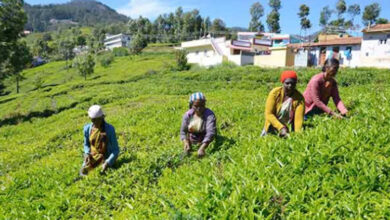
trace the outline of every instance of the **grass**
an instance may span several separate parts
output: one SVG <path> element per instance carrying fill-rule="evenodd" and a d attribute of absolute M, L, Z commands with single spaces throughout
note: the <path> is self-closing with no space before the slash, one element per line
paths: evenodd
<path fill-rule="evenodd" d="M 372 69 L 342 69 L 337 77 L 341 96 L 352 114 L 349 119 L 340 121 L 322 116 L 313 118 L 306 122 L 305 131 L 286 140 L 271 136 L 262 139 L 260 135 L 264 122 L 264 104 L 269 91 L 280 84 L 278 80 L 281 69 L 265 69 L 251 66 L 239 67 L 224 65 L 207 70 L 201 68 L 183 72 L 171 72 L 175 57 L 171 53 L 155 52 L 132 57 L 116 58 L 109 68 L 97 66 L 94 74 L 86 81 L 72 69 L 64 69 L 64 62 L 54 62 L 24 72 L 25 79 L 21 84 L 21 94 L 15 94 L 14 82 L 9 81 L 5 83 L 10 94 L 0 98 L 0 217 L 8 219 L 77 218 L 125 218 L 144 219 L 149 218 L 188 219 L 209 218 L 213 219 L 258 218 L 276 219 L 280 218 L 303 219 L 352 219 L 363 218 L 384 219 L 390 216 L 389 160 L 390 152 L 389 122 L 390 110 L 388 103 L 390 92 L 388 71 Z M 109 122 L 115 126 L 121 150 L 121 154 L 114 168 L 105 175 L 100 175 L 97 169 L 84 179 L 77 177 L 82 161 L 82 126 L 89 122 L 86 111 L 91 104 L 102 104 Z M 182 115 L 187 109 L 188 96 L 195 91 L 203 91 L 208 99 L 207 106 L 217 114 L 218 138 L 208 149 L 206 158 L 199 160 L 195 156 L 184 158 L 178 132 Z M 300 69 L 298 90 L 303 91 L 308 80 L 319 70 L 315 69 Z M 35 89 L 32 83 L 37 74 L 44 79 L 43 88 Z"/>

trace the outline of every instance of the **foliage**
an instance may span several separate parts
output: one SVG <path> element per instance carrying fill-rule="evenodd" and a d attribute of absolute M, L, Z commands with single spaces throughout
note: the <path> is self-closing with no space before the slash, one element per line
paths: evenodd
<path fill-rule="evenodd" d="M 113 62 L 115 57 L 114 56 L 111 52 L 109 52 L 104 54 L 99 57 L 99 61 L 101 65 L 102 66 L 106 68 L 109 67 L 112 62 Z"/>
<path fill-rule="evenodd" d="M 26 29 L 40 32 L 54 29 L 63 25 L 73 26 L 77 24 L 84 26 L 93 26 L 99 24 L 104 24 L 104 25 L 116 23 L 123 23 L 128 21 L 127 17 L 118 13 L 107 6 L 97 1 L 86 0 L 74 0 L 64 4 L 36 5 L 25 4 L 24 8 L 29 18 L 26 25 Z"/>
<path fill-rule="evenodd" d="M 367 5 L 364 10 L 362 20 L 363 18 L 363 23 L 366 25 L 374 25 L 376 20 L 379 16 L 381 9 L 380 5 L 377 3 L 372 3 L 374 4 Z"/>
<path fill-rule="evenodd" d="M 264 9 L 262 5 L 258 2 L 255 2 L 251 7 L 250 9 L 251 19 L 249 26 L 249 31 L 258 32 L 264 32 L 264 26 L 261 22 L 261 17 L 263 17 L 264 13 Z"/>
<path fill-rule="evenodd" d="M 310 13 L 310 9 L 307 5 L 303 4 L 300 6 L 300 10 L 298 14 L 298 15 L 301 20 L 300 22 L 301 26 L 301 29 L 306 30 L 311 28 L 311 23 L 309 19 L 307 18 Z"/>
<path fill-rule="evenodd" d="M 142 34 L 138 33 L 131 39 L 130 48 L 130 52 L 133 54 L 137 54 L 141 53 L 142 50 L 147 46 L 147 42 L 145 38 L 144 38 Z"/>
<path fill-rule="evenodd" d="M 385 18 L 380 18 L 376 19 L 376 22 L 374 23 L 379 24 L 385 24 L 389 23 L 389 20 Z"/>
<path fill-rule="evenodd" d="M 328 7 L 330 6 L 325 6 L 322 10 L 320 14 L 320 18 L 319 22 L 322 27 L 325 28 L 328 23 L 330 18 L 331 18 L 332 14 L 332 10 Z"/>
<path fill-rule="evenodd" d="M 42 76 L 40 75 L 36 75 L 33 80 L 33 84 L 35 88 L 35 89 L 39 89 L 42 88 L 43 82 L 44 82 Z"/>
<path fill-rule="evenodd" d="M 32 60 L 32 56 L 27 46 L 25 41 L 18 41 L 14 46 L 13 50 L 10 54 L 10 58 L 9 58 L 7 63 L 4 66 L 4 68 L 11 76 L 12 74 L 16 81 L 16 90 L 18 94 L 19 92 L 19 83 L 23 78 L 23 76 L 19 73 L 24 69 L 30 64 Z"/>
<path fill-rule="evenodd" d="M 80 75 L 84 76 L 85 81 L 87 79 L 87 75 L 91 75 L 94 71 L 95 62 L 93 57 L 91 53 L 86 53 L 88 54 L 77 55 L 73 61 L 73 67 L 75 67 L 79 73 Z"/>
<path fill-rule="evenodd" d="M 175 54 L 177 70 L 181 71 L 190 69 L 189 68 L 189 66 L 187 62 L 187 52 L 184 50 L 176 50 Z"/>
<path fill-rule="evenodd" d="M 280 17 L 280 15 L 278 11 L 273 10 L 273 11 L 270 12 L 267 17 L 267 23 L 269 31 L 275 33 L 279 33 L 281 32 L 279 23 Z"/>
<path fill-rule="evenodd" d="M 165 64 L 176 62 L 173 53 L 148 54 L 144 53 L 130 60 L 126 57 L 119 57 L 107 68 L 97 66 L 93 77 L 87 81 L 73 76 L 77 74 L 76 69 L 63 70 L 64 60 L 24 71 L 21 94 L 12 93 L 0 98 L 0 216 L 5 219 L 111 219 L 175 219 L 364 219 L 386 219 L 389 214 L 389 136 L 385 131 L 389 129 L 390 106 L 386 104 L 390 94 L 388 70 L 372 69 L 340 69 L 337 79 L 342 99 L 350 111 L 350 117 L 345 120 L 335 120 L 326 116 L 317 116 L 305 121 L 306 127 L 302 133 L 294 133 L 287 139 L 280 139 L 273 135 L 263 138 L 259 135 L 264 124 L 264 105 L 269 91 L 280 84 L 279 77 L 283 69 L 269 69 L 252 66 L 239 67 L 223 65 L 214 68 L 184 71 L 179 74 L 167 70 Z M 121 153 L 115 166 L 104 175 L 99 174 L 99 167 L 84 178 L 77 177 L 82 161 L 83 125 L 90 122 L 85 113 L 91 104 L 101 104 L 106 114 L 106 121 L 115 126 Z M 181 157 L 182 147 L 178 131 L 182 116 L 188 109 L 188 95 L 196 91 L 203 91 L 207 97 L 207 106 L 217 114 L 218 137 L 207 150 L 207 156 L 201 160 L 194 157 Z M 310 78 L 321 70 L 311 68 L 297 70 L 299 77 L 298 90 L 303 92 Z M 37 74 L 45 78 L 45 85 L 38 91 L 33 89 L 32 81 Z M 12 84 L 6 81 L 7 91 L 11 91 Z"/>
<path fill-rule="evenodd" d="M 125 47 L 118 47 L 113 49 L 113 53 L 115 57 L 128 56 L 129 54 L 129 49 Z"/>
<path fill-rule="evenodd" d="M 0 79 L 2 79 L 5 75 L 10 74 L 3 70 L 5 70 L 4 66 L 10 64 L 10 58 L 15 49 L 18 45 L 18 39 L 21 37 L 20 34 L 23 30 L 23 27 L 27 19 L 25 14 L 23 10 L 22 11 L 23 1 L 21 0 L 1 0 L 0 3 Z"/>
<path fill-rule="evenodd" d="M 356 16 L 360 15 L 361 12 L 360 5 L 356 4 L 353 4 L 349 6 L 348 9 L 348 14 L 350 14 L 351 18 L 351 22 L 354 26 L 354 20 Z"/>
<path fill-rule="evenodd" d="M 266 21 L 268 26 L 269 32 L 278 33 L 282 32 L 281 31 L 279 22 L 280 18 L 279 9 L 280 11 L 281 5 L 281 1 L 279 0 L 269 0 L 269 5 L 272 9 L 272 11 L 268 14 L 267 19 Z"/>
<path fill-rule="evenodd" d="M 339 18 L 341 18 L 342 15 L 346 12 L 347 8 L 347 6 L 345 0 L 338 0 L 337 4 L 336 2 L 336 7 L 337 13 Z"/>

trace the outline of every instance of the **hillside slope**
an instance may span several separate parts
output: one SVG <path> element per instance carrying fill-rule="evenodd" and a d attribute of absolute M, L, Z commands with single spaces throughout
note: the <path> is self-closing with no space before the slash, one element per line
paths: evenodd
<path fill-rule="evenodd" d="M 340 87 L 341 96 L 350 110 L 351 118 L 340 121 L 322 116 L 307 120 L 305 131 L 299 134 L 294 134 L 288 139 L 280 139 L 274 136 L 260 138 L 264 117 L 264 104 L 268 93 L 273 87 L 281 85 L 278 81 L 280 69 L 264 69 L 252 66 L 238 67 L 226 65 L 206 70 L 200 68 L 183 72 L 171 72 L 170 67 L 174 61 L 173 55 L 165 53 L 152 53 L 134 57 L 117 58 L 110 68 L 96 67 L 96 72 L 85 81 L 71 69 L 67 73 L 62 62 L 53 62 L 37 68 L 25 71 L 21 94 L 11 94 L 0 98 L 0 215 L 7 219 L 78 218 L 137 218 L 141 219 L 204 218 L 216 219 L 259 218 L 277 219 L 282 218 L 302 219 L 347 218 L 387 218 L 390 214 L 390 180 L 389 171 L 390 137 L 387 132 L 390 126 L 389 86 L 390 80 L 387 71 L 369 69 L 347 70 L 342 69 L 337 77 Z M 98 168 L 86 178 L 78 178 L 78 172 L 82 162 L 82 126 L 89 122 L 86 112 L 91 104 L 101 104 L 106 112 L 108 122 L 114 125 L 121 150 L 121 154 L 114 169 L 109 170 L 106 175 L 100 175 Z M 181 157 L 182 145 L 179 139 L 179 128 L 182 115 L 187 109 L 188 96 L 195 91 L 203 91 L 207 98 L 207 106 L 217 114 L 218 138 L 207 150 L 207 156 L 199 161 L 196 156 Z M 307 82 L 317 69 L 300 69 L 299 91 L 303 91 Z M 34 91 L 33 81 L 37 74 L 44 78 L 43 88 Z"/>
<path fill-rule="evenodd" d="M 109 24 L 128 21 L 127 17 L 118 13 L 109 7 L 95 0 L 73 0 L 69 2 L 62 4 L 36 5 L 25 4 L 24 8 L 28 18 L 26 29 L 38 32 L 46 31 L 55 28 L 56 26 L 64 24 L 73 25 L 77 24 L 83 26 L 92 26 L 98 24 Z"/>

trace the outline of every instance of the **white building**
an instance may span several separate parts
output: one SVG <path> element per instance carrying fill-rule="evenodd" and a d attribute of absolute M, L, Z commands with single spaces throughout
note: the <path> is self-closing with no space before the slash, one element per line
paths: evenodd
<path fill-rule="evenodd" d="M 362 31 L 363 33 L 363 39 L 361 47 L 361 66 L 370 67 L 386 68 L 390 68 L 390 23 L 386 24 L 378 24 L 371 27 L 366 28 Z"/>
<path fill-rule="evenodd" d="M 188 52 L 187 57 L 188 63 L 197 64 L 201 66 L 208 67 L 215 65 L 221 64 L 228 53 L 228 49 L 226 46 L 226 39 L 223 37 L 219 38 L 209 38 L 190 41 L 186 42 L 182 42 L 180 49 L 184 49 Z"/>
<path fill-rule="evenodd" d="M 114 35 L 107 35 L 104 41 L 105 48 L 111 50 L 118 47 L 129 47 L 131 41 L 131 37 L 128 35 L 124 34 L 120 33 L 122 34 Z"/>

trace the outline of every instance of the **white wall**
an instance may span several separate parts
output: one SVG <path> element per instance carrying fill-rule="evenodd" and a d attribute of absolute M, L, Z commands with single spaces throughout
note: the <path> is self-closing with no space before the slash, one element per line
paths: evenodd
<path fill-rule="evenodd" d="M 197 64 L 201 66 L 207 67 L 220 64 L 222 63 L 223 58 L 222 56 L 217 54 L 214 50 L 205 50 L 207 51 L 204 50 L 200 51 L 190 51 L 187 55 L 187 57 L 188 63 Z"/>
<path fill-rule="evenodd" d="M 386 33 L 363 33 L 363 39 L 361 49 L 361 66 L 372 67 L 386 68 L 390 68 L 390 32 Z M 383 41 L 384 40 L 388 41 L 385 44 Z M 381 44 L 380 40 L 382 40 Z"/>

